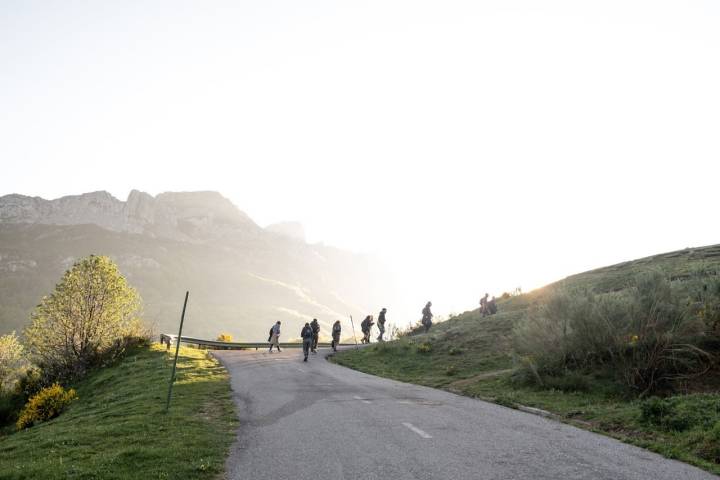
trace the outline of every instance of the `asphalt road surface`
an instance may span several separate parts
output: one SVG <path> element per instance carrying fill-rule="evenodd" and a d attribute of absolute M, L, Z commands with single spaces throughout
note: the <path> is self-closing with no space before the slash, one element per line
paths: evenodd
<path fill-rule="evenodd" d="M 265 351 L 219 351 L 215 354 L 229 370 L 240 419 L 238 435 L 226 464 L 226 478 L 232 480 L 256 478 L 304 480 L 341 479 L 503 479 L 606 479 L 610 480 L 633 479 L 675 480 L 720 478 L 693 467 L 611 439 L 534 415 L 437 390 L 388 380 L 347 369 L 326 361 L 327 350 L 321 350 L 304 364 L 299 349 L 286 349 L 281 353 L 269 354 Z"/>

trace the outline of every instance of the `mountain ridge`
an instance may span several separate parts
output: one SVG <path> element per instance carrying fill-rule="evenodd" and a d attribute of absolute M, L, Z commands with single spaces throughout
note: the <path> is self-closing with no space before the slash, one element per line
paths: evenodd
<path fill-rule="evenodd" d="M 48 200 L 16 194 L 0 197 L 0 333 L 21 329 L 29 320 L 29 314 L 42 296 L 50 293 L 64 271 L 85 255 L 96 254 L 109 255 L 144 298 L 146 317 L 157 331 L 175 331 L 180 300 L 186 289 L 191 291 L 187 334 L 215 338 L 222 330 L 247 341 L 263 339 L 269 323 L 280 320 L 292 330 L 315 316 L 325 324 L 374 311 L 377 305 L 386 302 L 393 289 L 383 266 L 374 258 L 319 244 L 312 245 L 295 235 L 297 224 L 291 224 L 288 233 L 262 228 L 218 192 L 168 192 L 154 196 L 133 189 L 125 203 L 103 191 Z"/>

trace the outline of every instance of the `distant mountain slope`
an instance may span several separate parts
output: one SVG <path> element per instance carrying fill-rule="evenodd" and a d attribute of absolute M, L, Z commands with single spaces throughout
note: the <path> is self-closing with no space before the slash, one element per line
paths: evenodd
<path fill-rule="evenodd" d="M 302 322 L 316 316 L 327 328 L 336 319 L 345 320 L 349 314 L 359 316 L 375 309 L 392 295 L 392 286 L 380 265 L 370 258 L 321 245 L 310 245 L 295 237 L 262 229 L 226 199 L 214 192 L 166 193 L 154 197 L 134 190 L 125 203 L 103 191 L 51 201 L 17 195 L 0 196 L 0 331 L 21 330 L 28 321 L 30 312 L 44 294 L 49 293 L 64 271 L 77 259 L 93 253 L 108 255 L 115 259 L 131 283 L 138 288 L 145 302 L 145 317 L 160 331 L 173 331 L 177 328 L 182 298 L 186 289 L 191 292 L 186 331 L 190 335 L 213 337 L 222 331 L 230 332 L 238 339 L 263 340 L 271 322 L 281 319 L 286 327 L 286 338 L 298 335 Z"/>

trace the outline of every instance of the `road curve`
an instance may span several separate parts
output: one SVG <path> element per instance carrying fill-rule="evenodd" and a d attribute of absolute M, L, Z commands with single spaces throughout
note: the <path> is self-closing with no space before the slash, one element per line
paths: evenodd
<path fill-rule="evenodd" d="M 321 351 L 304 364 L 301 352 L 287 350 L 269 355 L 266 351 L 216 351 L 216 355 L 229 371 L 240 420 L 239 431 L 226 464 L 226 480 L 258 478 L 303 480 L 342 479 L 479 479 L 484 480 L 597 479 L 618 480 L 625 479 L 686 480 L 719 478 L 696 468 L 602 436 L 530 414 L 438 390 L 388 380 L 340 367 L 325 360 L 326 351 Z"/>

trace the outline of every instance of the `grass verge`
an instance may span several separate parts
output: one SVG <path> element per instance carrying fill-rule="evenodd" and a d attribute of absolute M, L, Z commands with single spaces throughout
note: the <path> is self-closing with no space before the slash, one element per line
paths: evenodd
<path fill-rule="evenodd" d="M 173 357 L 164 348 L 154 346 L 133 351 L 116 365 L 94 372 L 75 386 L 79 397 L 60 417 L 25 430 L 0 437 L 0 479 L 215 479 L 224 469 L 224 460 L 237 425 L 227 372 L 203 350 L 181 348 L 170 413 L 164 413 L 169 378 Z"/>

